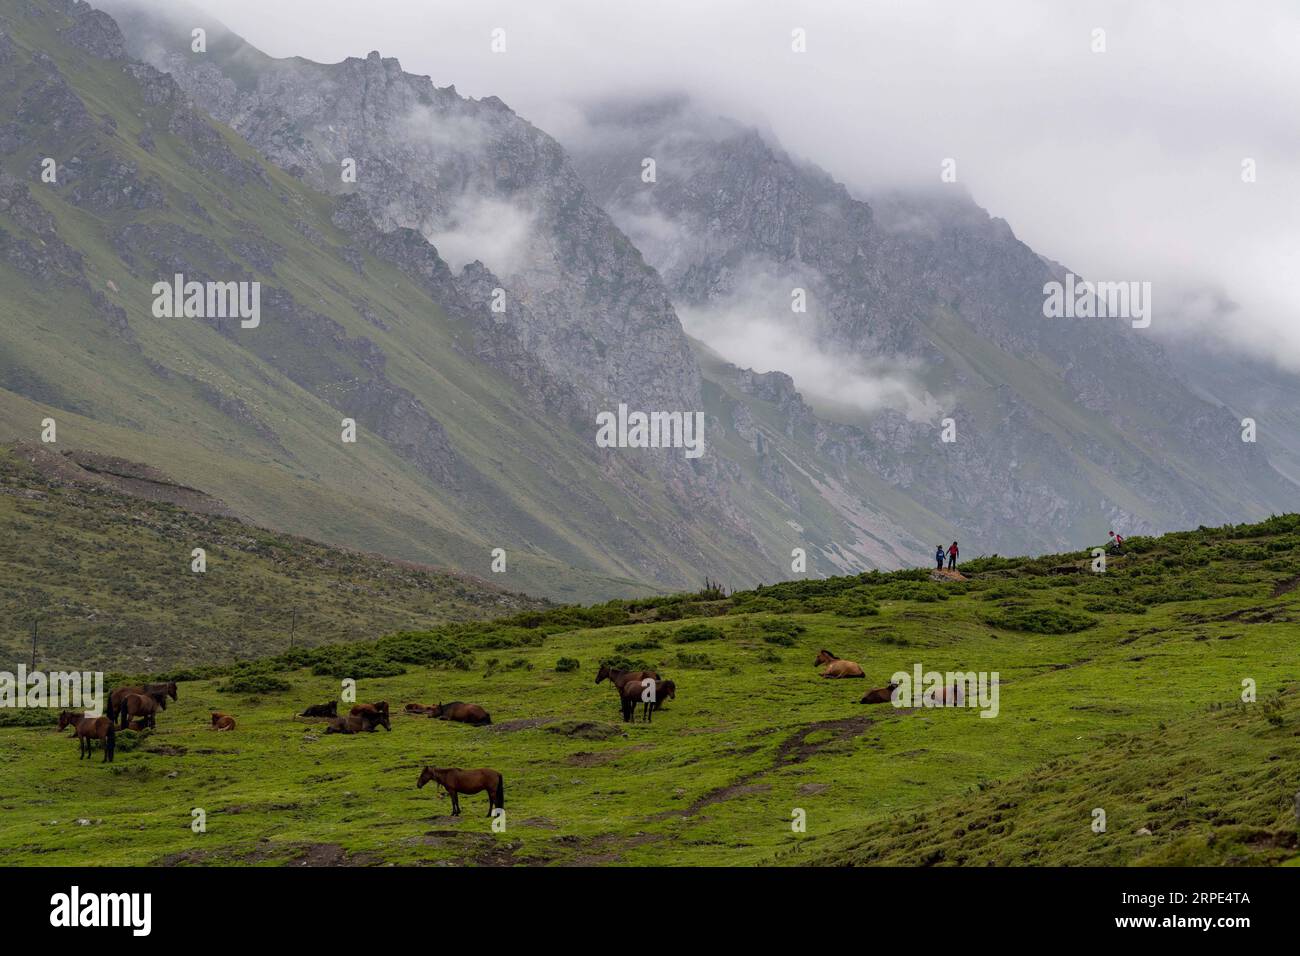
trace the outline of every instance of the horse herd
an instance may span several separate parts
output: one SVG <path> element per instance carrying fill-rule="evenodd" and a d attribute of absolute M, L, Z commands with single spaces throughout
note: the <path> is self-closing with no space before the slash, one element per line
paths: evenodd
<path fill-rule="evenodd" d="M 176 682 L 121 686 L 111 692 L 106 715 L 94 717 L 68 711 L 61 712 L 58 730 L 71 726 L 79 743 L 80 758 L 89 757 L 95 741 L 103 742 L 104 763 L 114 760 L 116 725 L 138 731 L 156 728 L 157 713 L 166 709 L 168 699 L 178 700 Z M 608 680 L 615 689 L 623 722 L 633 722 L 640 704 L 642 721 L 648 723 L 666 701 L 675 699 L 675 682 L 661 678 L 657 671 L 624 669 L 601 664 L 594 683 Z M 459 795 L 488 792 L 489 816 L 504 805 L 504 781 L 501 773 L 488 767 L 470 770 L 424 766 L 416 786 L 421 789 L 432 780 L 439 789 L 439 798 L 451 795 L 453 815 L 460 815 Z M 388 701 L 354 704 L 346 716 L 337 714 L 337 701 L 307 706 L 297 717 L 325 719 L 325 734 L 373 733 L 380 727 L 392 732 Z M 456 701 L 431 705 L 407 703 L 404 709 L 409 716 L 421 716 L 479 726 L 491 725 L 491 716 L 481 705 Z M 865 678 L 862 666 L 821 649 L 814 666 L 824 667 L 822 678 Z M 889 703 L 896 684 L 868 691 L 860 703 Z M 214 710 L 211 714 L 211 728 L 222 731 L 235 730 L 234 717 Z"/>

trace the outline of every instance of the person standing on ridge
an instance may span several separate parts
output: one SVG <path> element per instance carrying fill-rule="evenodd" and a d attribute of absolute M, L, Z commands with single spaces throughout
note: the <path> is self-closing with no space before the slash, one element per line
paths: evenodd
<path fill-rule="evenodd" d="M 948 567 L 950 570 L 955 569 L 956 562 L 959 554 L 958 544 L 955 540 L 948 550 Z"/>
<path fill-rule="evenodd" d="M 944 557 L 945 553 L 942 545 L 936 546 L 936 567 L 938 570 L 942 570 L 944 565 Z"/>

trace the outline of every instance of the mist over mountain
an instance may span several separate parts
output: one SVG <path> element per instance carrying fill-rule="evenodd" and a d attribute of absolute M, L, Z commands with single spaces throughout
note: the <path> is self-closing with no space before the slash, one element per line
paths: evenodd
<path fill-rule="evenodd" d="M 1137 532 L 1262 517 L 1295 501 L 1294 452 L 1268 420 L 1258 444 L 1240 441 L 1244 404 L 1288 393 L 1282 372 L 1273 393 L 1249 392 L 1230 369 L 1191 387 L 1194 370 L 1124 319 L 1045 319 L 1043 287 L 1069 271 L 1032 249 L 958 185 L 857 192 L 784 146 L 776 134 L 678 95 L 593 97 L 558 140 L 495 97 L 469 98 L 374 51 L 330 64 L 270 57 L 205 13 L 112 1 L 113 19 L 83 4 L 50 0 L 51 16 L 19 11 L 7 21 L 10 124 L 3 128 L 5 263 L 4 437 L 26 438 L 47 413 L 63 418 L 63 437 L 91 450 L 126 449 L 269 526 L 479 574 L 504 549 L 510 589 L 577 600 L 693 585 L 708 576 L 734 585 L 927 562 L 934 543 L 958 538 L 974 553 L 1042 551 L 1100 541 L 1110 526 Z M 147 293 L 177 272 L 200 280 L 261 282 L 262 322 L 157 320 Z M 705 454 L 695 459 L 678 447 L 602 447 L 595 417 L 619 409 L 703 417 Z M 49 342 L 25 335 L 19 315 L 41 303 Z M 46 189 L 34 173 L 44 156 L 57 155 L 64 176 Z M 363 436 L 354 446 L 338 442 L 340 421 L 354 418 Z M 48 311 L 55 284 L 65 306 Z M 53 373 L 47 344 L 63 357 Z"/>

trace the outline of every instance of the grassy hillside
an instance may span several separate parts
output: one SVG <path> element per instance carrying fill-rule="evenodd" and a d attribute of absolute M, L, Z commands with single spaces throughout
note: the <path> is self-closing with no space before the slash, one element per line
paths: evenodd
<path fill-rule="evenodd" d="M 728 596 L 716 592 L 524 614 L 498 623 L 462 625 L 194 672 L 153 733 L 126 735 L 115 763 L 77 762 L 76 745 L 46 727 L 0 728 L 0 863 L 590 863 L 690 864 L 1283 863 L 1297 860 L 1293 796 L 1300 780 L 1300 515 L 1135 541 L 1099 575 L 1088 570 L 1088 553 L 970 562 L 967 581 L 935 583 L 924 570 L 789 583 Z M 334 698 L 345 676 L 357 677 L 362 700 L 479 702 L 493 714 L 492 727 L 475 728 L 394 713 L 394 731 L 342 738 L 292 715 L 304 705 Z M 919 663 L 927 670 L 998 671 L 1001 712 L 989 720 L 968 709 L 906 709 L 857 703 L 864 691 Z M 599 661 L 612 659 L 653 664 L 677 682 L 678 694 L 649 724 L 621 724 L 610 685 L 591 683 Z M 462 818 L 414 782 L 423 764 L 498 768 L 506 779 L 507 830 L 490 831 L 483 796 L 466 797 Z M 823 680 L 811 662 L 823 646 L 864 665 L 867 681 Z M 209 707 L 235 714 L 239 729 L 222 735 L 206 728 Z M 1238 704 L 1246 678 L 1258 687 L 1258 703 Z M 206 833 L 188 828 L 194 807 L 207 811 Z M 1109 815 L 1105 834 L 1090 829 L 1097 807 Z M 806 812 L 807 833 L 790 830 L 795 808 Z"/>
<path fill-rule="evenodd" d="M 655 593 L 697 581 L 699 567 L 749 580 L 770 575 L 774 560 L 716 528 L 683 521 L 683 498 L 630 455 L 597 455 L 591 436 L 548 414 L 512 381 L 475 358 L 469 330 L 400 269 L 364 251 L 331 221 L 337 202 L 266 162 L 233 132 L 191 111 L 167 78 L 80 49 L 72 38 L 93 33 L 85 12 L 71 14 L 59 2 L 0 7 L 0 116 L 14 118 L 0 129 L 0 441 L 37 441 L 45 417 L 58 421 L 58 447 L 84 449 L 157 465 L 180 482 L 209 491 L 254 523 L 332 543 L 478 574 L 488 574 L 492 548 L 507 548 L 510 588 L 573 602 Z M 206 279 L 260 281 L 263 293 L 261 326 L 153 316 L 153 283 L 178 271 Z M 358 420 L 358 441 L 340 442 L 342 418 Z M 41 182 L 41 162 L 55 159 L 58 182 Z"/>
<path fill-rule="evenodd" d="M 7 669 L 30 659 L 30 618 L 38 618 L 37 666 L 144 671 L 267 655 L 287 649 L 291 638 L 300 647 L 376 637 L 391 631 L 507 614 L 544 606 L 546 602 L 506 592 L 466 576 L 338 549 L 172 503 L 123 493 L 53 451 L 0 449 L 0 612 L 9 624 L 0 638 L 0 653 Z M 192 549 L 206 550 L 206 572 L 191 571 Z"/>

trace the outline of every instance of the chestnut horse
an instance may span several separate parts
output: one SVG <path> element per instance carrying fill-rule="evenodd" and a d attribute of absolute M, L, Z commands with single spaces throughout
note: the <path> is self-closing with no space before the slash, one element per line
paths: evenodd
<path fill-rule="evenodd" d="M 152 728 L 156 727 L 156 715 L 158 711 L 166 709 L 166 695 L 159 693 L 155 694 L 145 693 L 130 693 L 121 698 L 117 706 L 121 729 L 126 729 L 131 718 L 141 718 L 147 727 Z"/>
<path fill-rule="evenodd" d="M 448 704 L 439 703 L 429 710 L 428 717 L 459 722 L 463 722 L 478 726 L 491 724 L 490 714 L 480 705 L 456 701 Z"/>
<path fill-rule="evenodd" d="M 91 757 L 91 748 L 94 740 L 102 740 L 104 744 L 104 755 L 103 762 L 109 762 L 114 759 L 115 747 L 115 728 L 112 720 L 104 715 L 94 718 L 64 710 L 60 715 L 58 728 L 61 732 L 65 727 L 72 726 L 74 730 L 74 735 L 79 741 L 79 759 Z"/>
<path fill-rule="evenodd" d="M 817 656 L 814 662 L 814 666 L 827 665 L 821 676 L 825 678 L 866 678 L 862 668 L 855 662 L 841 659 L 823 648 Z"/>
<path fill-rule="evenodd" d="M 417 782 L 417 788 L 422 788 L 427 782 L 434 781 L 442 790 L 451 795 L 453 815 L 460 815 L 458 795 L 462 793 L 472 794 L 487 790 L 489 798 L 489 817 L 491 817 L 494 807 L 504 807 L 504 785 L 502 775 L 497 771 L 487 768 L 464 770 L 457 768 L 437 768 L 425 766 Z M 440 798 L 444 795 L 439 793 Z"/>
<path fill-rule="evenodd" d="M 357 716 L 366 717 L 374 726 L 384 726 L 386 730 L 391 731 L 391 725 L 389 719 L 389 706 L 387 701 L 382 701 L 372 704 L 355 704 L 350 711 L 350 716 Z"/>
<path fill-rule="evenodd" d="M 383 726 L 391 732 L 391 726 L 388 713 L 379 711 L 363 711 L 359 713 L 350 714 L 344 717 L 337 717 L 330 719 L 324 733 L 355 734 L 365 732 L 374 732 L 378 726 Z"/>
<path fill-rule="evenodd" d="M 610 680 L 616 690 L 620 689 L 625 682 L 634 680 L 638 682 L 645 678 L 659 679 L 659 674 L 655 671 L 651 670 L 635 671 L 613 668 L 606 664 L 601 664 L 595 682 L 597 684 L 606 679 Z"/>
<path fill-rule="evenodd" d="M 130 693 L 145 694 L 157 697 L 162 696 L 169 696 L 174 701 L 178 700 L 177 685 L 175 681 L 170 682 L 152 683 L 141 685 L 125 686 L 119 687 L 112 691 L 109 698 L 108 715 L 113 720 L 117 720 L 117 709 L 122 699 Z"/>
<path fill-rule="evenodd" d="M 654 690 L 652 695 L 647 693 L 651 685 L 642 681 L 652 681 L 650 677 L 637 681 L 626 681 L 619 688 L 623 720 L 629 723 L 633 718 L 638 703 L 643 705 L 642 720 L 650 723 L 653 711 L 659 709 L 665 700 L 675 698 L 675 683 L 670 680 L 653 680 Z"/>
<path fill-rule="evenodd" d="M 896 683 L 891 683 L 885 687 L 874 689 L 865 694 L 859 703 L 865 704 L 888 703 L 892 701 L 894 692 L 896 691 L 899 685 Z"/>
<path fill-rule="evenodd" d="M 405 706 L 405 712 L 411 715 L 423 715 L 428 716 L 433 709 L 433 705 L 426 705 L 418 703 L 407 703 Z"/>
<path fill-rule="evenodd" d="M 219 731 L 230 731 L 235 729 L 236 725 L 235 719 L 231 716 L 220 712 L 211 712 L 212 728 Z"/>

